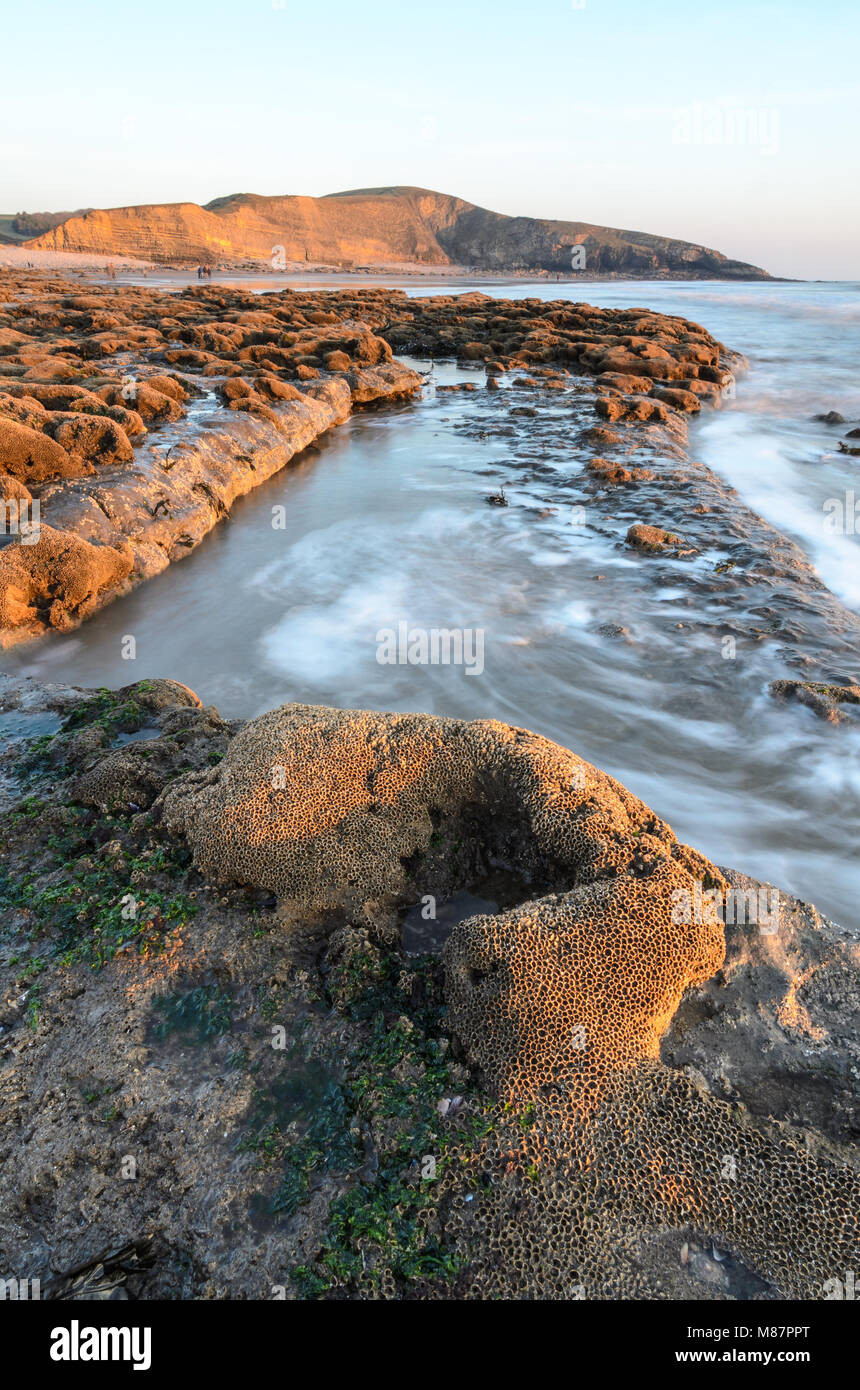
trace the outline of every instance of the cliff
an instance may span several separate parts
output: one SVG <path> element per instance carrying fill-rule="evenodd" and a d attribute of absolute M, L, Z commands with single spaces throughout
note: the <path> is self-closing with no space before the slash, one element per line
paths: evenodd
<path fill-rule="evenodd" d="M 349 191 L 318 198 L 297 196 L 269 197 L 241 193 L 214 200 L 204 207 L 191 203 L 162 204 L 94 210 L 72 216 L 26 244 L 36 249 L 138 256 L 169 265 L 198 261 L 272 260 L 276 248 L 283 248 L 283 261 L 356 265 L 413 264 L 456 265 L 495 272 L 530 271 L 570 274 L 573 246 L 583 247 L 578 270 L 584 277 L 616 275 L 650 278 L 768 279 L 766 270 L 730 259 L 715 250 L 665 237 L 590 224 L 501 215 L 451 196 L 417 188 L 397 187 Z"/>

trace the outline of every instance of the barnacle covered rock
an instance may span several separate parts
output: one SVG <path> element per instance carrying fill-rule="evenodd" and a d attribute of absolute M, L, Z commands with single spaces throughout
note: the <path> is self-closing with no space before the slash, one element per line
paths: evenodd
<path fill-rule="evenodd" d="M 455 1152 L 437 1188 L 441 1230 L 465 1269 L 457 1296 L 468 1299 L 823 1299 L 856 1263 L 860 1210 L 856 1165 L 845 1152 L 830 1152 L 812 1132 L 753 1118 L 741 1107 L 711 1095 L 697 1076 L 645 1060 L 608 1075 L 594 1106 L 584 1115 L 575 1091 L 556 1081 L 535 1089 L 527 1102 L 499 1104 L 489 1134 L 475 1150 L 467 1141 Z"/>
<path fill-rule="evenodd" d="M 578 887 L 566 894 L 541 898 L 502 914 L 474 917 L 456 927 L 445 948 L 446 984 L 451 1027 L 494 1091 L 531 1093 L 538 1086 L 563 1081 L 585 1103 L 607 1073 L 639 1059 L 657 1057 L 659 1040 L 671 1020 L 686 989 L 707 979 L 721 966 L 724 950 L 723 926 L 713 910 L 685 923 L 675 908 L 692 879 L 686 865 L 659 853 L 647 864 L 637 860 L 617 876 Z"/>
<path fill-rule="evenodd" d="M 445 894 L 467 882 L 479 862 L 512 866 L 526 883 L 526 902 L 505 912 L 473 917 L 456 925 L 443 952 L 449 1031 L 496 1104 L 477 1144 L 469 1131 L 470 1107 L 461 1108 L 427 1222 L 459 1263 L 458 1298 L 817 1298 L 853 1264 L 860 1221 L 856 1167 L 841 1149 L 767 1115 L 755 1116 L 698 1072 L 665 1065 L 659 1050 L 685 993 L 718 975 L 725 957 L 724 927 L 715 902 L 701 887 L 727 888 L 723 877 L 617 782 L 546 739 L 503 724 L 286 705 L 244 726 L 218 768 L 190 775 L 163 792 L 160 806 L 169 829 L 187 835 L 204 873 L 274 891 L 309 910 L 340 905 L 371 924 L 380 906 L 410 900 L 421 890 Z M 762 967 L 776 949 L 762 940 Z"/>
<path fill-rule="evenodd" d="M 404 901 L 425 888 L 440 897 L 463 885 L 480 864 L 510 865 L 537 893 L 620 879 L 634 883 L 664 868 L 658 897 L 668 904 L 668 882 L 690 884 L 710 871 L 705 859 L 678 842 L 670 829 L 615 780 L 547 739 L 493 720 L 469 722 L 420 714 L 387 714 L 287 704 L 248 723 L 233 740 L 224 763 L 202 778 L 181 781 L 165 795 L 163 811 L 167 827 L 188 837 L 200 870 L 218 880 L 244 882 L 312 907 L 344 905 L 358 911 L 377 900 Z"/>
<path fill-rule="evenodd" d="M 66 532 L 42 525 L 35 543 L 31 544 L 25 539 L 14 541 L 0 552 L 0 630 L 6 638 L 14 640 L 15 630 L 42 621 L 61 632 L 96 609 L 103 591 L 126 580 L 132 568 L 132 558 L 128 550 L 92 544 Z"/>

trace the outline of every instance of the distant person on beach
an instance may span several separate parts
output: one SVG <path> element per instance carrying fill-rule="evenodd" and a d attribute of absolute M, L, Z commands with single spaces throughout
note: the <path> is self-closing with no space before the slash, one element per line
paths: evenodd
<path fill-rule="evenodd" d="M 203 266 L 198 264 L 197 271 L 197 276 L 198 280 L 202 280 L 204 272 Z"/>

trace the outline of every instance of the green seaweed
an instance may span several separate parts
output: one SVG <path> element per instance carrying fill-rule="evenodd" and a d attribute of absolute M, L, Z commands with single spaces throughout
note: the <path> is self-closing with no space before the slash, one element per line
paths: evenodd
<path fill-rule="evenodd" d="M 175 1034 L 192 1043 L 201 1044 L 207 1043 L 229 1031 L 232 1023 L 232 998 L 229 992 L 220 988 L 215 982 L 154 997 L 152 1002 L 154 1012 L 160 1016 L 152 1027 L 152 1036 L 160 1042 Z"/>
<path fill-rule="evenodd" d="M 315 1262 L 294 1267 L 290 1276 L 299 1299 L 373 1295 L 392 1280 L 399 1286 L 430 1280 L 448 1285 L 460 1270 L 460 1259 L 429 1232 L 438 1178 L 452 1159 L 455 1146 L 461 1153 L 490 1133 L 492 1122 L 484 1113 L 467 1114 L 453 1133 L 437 1108 L 440 1097 L 454 1089 L 451 1067 L 442 1033 L 444 1018 L 437 959 L 428 956 L 409 962 L 410 992 L 407 1015 L 404 1011 L 404 961 L 396 951 L 387 955 L 369 944 L 340 961 L 326 980 L 338 1010 L 361 1025 L 358 1040 L 345 1059 L 337 1104 L 324 1105 L 320 1121 L 328 1168 L 346 1170 L 347 1139 L 352 1141 L 355 1165 L 350 1187 L 330 1203 L 327 1230 Z M 292 1155 L 274 1201 L 288 1211 L 307 1193 L 314 1166 L 303 1167 L 307 1150 L 300 1145 L 298 1155 Z M 432 1155 L 431 1176 L 424 1176 L 423 1158 Z M 356 1130 L 364 1134 L 364 1155 L 358 1154 Z M 342 1125 L 338 1150 L 336 1125 Z M 347 1135 L 348 1116 L 354 1116 Z"/>
<path fill-rule="evenodd" d="M 38 819 L 43 836 L 38 873 L 29 867 L 17 875 L 8 867 L 0 868 L 0 906 L 6 911 L 26 912 L 29 939 L 51 938 L 51 955 L 63 965 L 83 960 L 98 970 L 122 948 L 133 943 L 152 949 L 172 929 L 197 911 L 197 904 L 183 894 L 148 886 L 140 896 L 133 886 L 160 871 L 167 874 L 184 866 L 187 851 L 161 847 L 148 854 L 135 841 L 128 817 L 108 815 L 98 818 L 88 809 L 74 806 L 49 809 L 37 798 L 28 798 L 9 819 Z M 118 851 L 109 857 L 97 854 L 104 840 L 116 841 Z"/>

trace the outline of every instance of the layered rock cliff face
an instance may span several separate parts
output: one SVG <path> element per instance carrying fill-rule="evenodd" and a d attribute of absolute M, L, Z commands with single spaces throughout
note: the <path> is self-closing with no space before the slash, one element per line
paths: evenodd
<path fill-rule="evenodd" d="M 489 271 L 535 271 L 570 274 L 574 247 L 578 247 L 576 272 L 586 277 L 612 275 L 640 277 L 767 279 L 767 272 L 746 263 L 730 260 L 717 251 L 664 237 L 573 222 L 504 216 L 450 196 L 416 188 L 397 187 L 352 191 L 324 197 L 233 195 L 206 204 L 182 203 L 93 210 L 70 218 L 27 244 L 37 249 L 139 256 L 169 265 L 196 260 L 236 261 L 244 258 L 268 263 L 276 253 L 286 261 L 356 265 L 403 263 L 464 266 Z"/>

